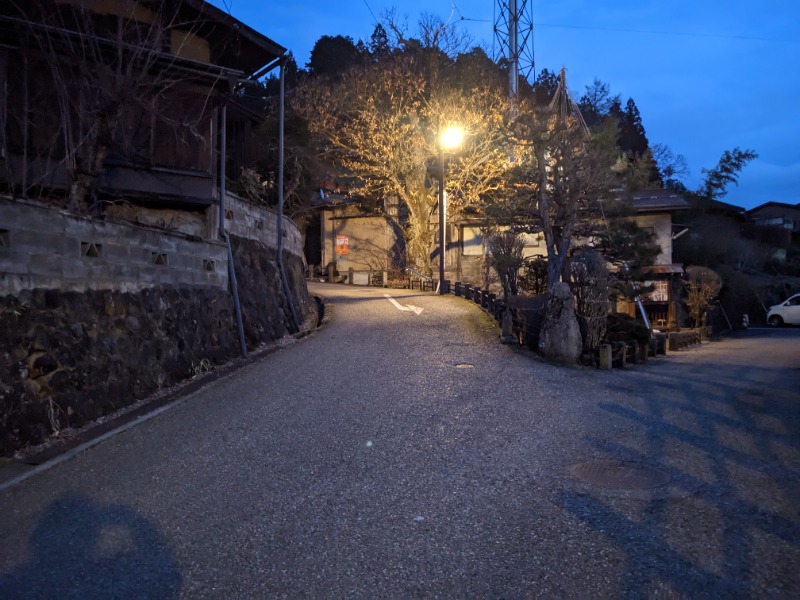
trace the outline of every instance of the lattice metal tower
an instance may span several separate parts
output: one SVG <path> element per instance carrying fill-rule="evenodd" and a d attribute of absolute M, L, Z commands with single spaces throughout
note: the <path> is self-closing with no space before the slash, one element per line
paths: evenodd
<path fill-rule="evenodd" d="M 533 29 L 532 1 L 526 0 L 496 0 L 496 15 L 494 27 L 495 36 L 499 47 L 499 52 L 493 59 L 505 58 L 509 63 L 509 94 L 512 100 L 517 98 L 519 77 L 528 78 L 534 68 Z"/>

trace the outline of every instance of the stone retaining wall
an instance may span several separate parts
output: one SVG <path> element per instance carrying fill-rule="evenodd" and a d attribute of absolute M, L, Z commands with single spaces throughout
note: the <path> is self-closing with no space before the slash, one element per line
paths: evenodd
<path fill-rule="evenodd" d="M 239 356 L 240 348 L 232 298 L 228 290 L 227 247 L 222 241 L 201 238 L 186 231 L 164 231 L 150 225 L 84 218 L 38 203 L 0 198 L 0 456 L 7 456 L 24 447 L 41 443 L 66 428 L 77 428 L 191 376 Z M 248 349 L 296 331 L 277 262 L 277 216 L 267 208 L 233 198 L 225 226 L 230 232 Z M 283 259 L 295 308 L 306 328 L 311 326 L 317 310 L 306 289 L 301 236 L 296 226 L 286 220 Z M 215 222 L 206 223 L 208 232 L 216 233 Z"/>
<path fill-rule="evenodd" d="M 239 356 L 238 335 L 231 296 L 226 290 L 192 287 L 177 288 L 156 286 L 134 292 L 106 290 L 69 291 L 37 289 L 0 297 L 0 455 L 10 455 L 19 448 L 40 443 L 65 428 L 81 426 L 150 395 L 156 391 Z M 294 330 L 273 251 L 254 241 L 232 237 L 248 348 L 277 339 Z M 306 292 L 302 260 L 287 254 L 284 258 L 298 311 L 309 328 L 316 311 Z"/>

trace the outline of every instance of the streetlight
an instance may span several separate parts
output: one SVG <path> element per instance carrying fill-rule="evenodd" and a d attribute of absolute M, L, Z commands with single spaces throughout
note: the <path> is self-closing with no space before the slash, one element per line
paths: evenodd
<path fill-rule="evenodd" d="M 463 139 L 463 131 L 460 127 L 454 126 L 450 126 L 440 132 L 439 139 L 439 154 L 440 170 L 439 195 L 439 294 L 445 294 L 444 278 L 445 268 L 445 231 L 446 221 L 445 198 L 445 167 L 444 152 L 446 148 L 450 149 L 458 147 L 461 143 Z"/>

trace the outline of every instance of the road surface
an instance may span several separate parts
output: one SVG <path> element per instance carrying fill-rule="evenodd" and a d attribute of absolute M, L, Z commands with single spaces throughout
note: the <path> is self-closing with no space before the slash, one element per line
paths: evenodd
<path fill-rule="evenodd" d="M 414 292 L 314 284 L 313 292 L 328 297 L 333 315 L 321 330 L 206 386 L 155 417 L 111 437 L 43 472 L 0 492 L 0 598 L 407 598 L 411 597 L 604 598 L 800 597 L 800 338 L 797 330 L 755 332 L 614 372 L 547 365 L 527 352 L 500 345 L 497 327 L 477 307 L 461 299 Z"/>

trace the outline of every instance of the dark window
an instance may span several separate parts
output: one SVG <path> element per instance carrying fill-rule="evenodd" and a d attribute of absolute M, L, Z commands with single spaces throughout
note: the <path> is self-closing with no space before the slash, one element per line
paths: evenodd
<path fill-rule="evenodd" d="M 0 158 L 6 157 L 6 122 L 7 100 L 7 74 L 8 54 L 7 50 L 0 48 Z"/>

